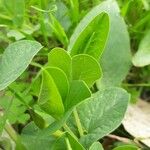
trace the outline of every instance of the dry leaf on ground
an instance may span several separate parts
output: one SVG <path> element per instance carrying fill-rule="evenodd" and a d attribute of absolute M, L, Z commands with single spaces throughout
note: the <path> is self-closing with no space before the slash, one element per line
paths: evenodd
<path fill-rule="evenodd" d="M 140 99 L 136 105 L 129 105 L 124 119 L 123 122 L 124 127 L 127 131 L 128 132 L 137 139 L 142 142 L 146 145 L 150 147 L 150 104 L 141 100 Z"/>

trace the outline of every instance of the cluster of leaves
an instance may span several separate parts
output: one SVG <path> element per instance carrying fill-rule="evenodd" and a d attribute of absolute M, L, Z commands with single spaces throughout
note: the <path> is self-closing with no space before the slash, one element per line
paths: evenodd
<path fill-rule="evenodd" d="M 148 3 L 144 3 L 146 12 L 137 14 L 140 19 L 133 20 L 131 15 L 133 6 L 137 5 L 142 7 L 144 2 L 128 2 L 118 1 L 121 7 L 121 12 L 116 2 L 112 0 L 108 0 L 99 4 L 100 1 L 94 0 L 83 0 L 79 2 L 78 0 L 67 0 L 63 1 L 57 0 L 41 0 L 37 1 L 33 0 L 29 1 L 19 0 L 1 0 L 0 7 L 3 13 L 0 16 L 0 26 L 1 24 L 0 33 L 1 45 L 5 45 L 1 47 L 0 66 L 0 134 L 6 132 L 15 143 L 15 149 L 22 150 L 34 150 L 38 149 L 51 150 L 83 150 L 87 149 L 92 150 L 103 150 L 103 146 L 97 141 L 113 131 L 120 125 L 126 111 L 130 96 L 125 90 L 120 87 L 131 67 L 132 63 L 136 66 L 144 66 L 149 64 L 149 36 L 150 32 L 147 32 L 149 25 L 147 21 L 149 17 L 148 8 Z M 129 37 L 126 24 L 120 14 L 120 11 L 128 24 L 132 24 L 129 28 L 129 32 L 132 38 L 138 30 L 139 34 L 136 34 L 136 39 L 133 39 L 137 45 L 131 45 L 132 49 L 138 45 L 138 50 L 132 58 L 131 55 Z M 0 146 L 4 149 L 12 149 L 9 139 L 2 139 L 0 141 Z M 126 145 L 118 146 L 113 150 L 120 150 L 125 149 L 138 150 L 137 145 Z M 140 32 L 144 32 L 146 27 L 146 35 L 139 43 Z M 8 42 L 13 42 L 6 49 L 5 46 Z M 90 12 L 89 8 L 95 6 Z M 30 66 L 27 71 L 28 64 Z M 130 91 L 128 87 L 125 88 Z M 14 130 L 11 125 L 16 129 Z"/>

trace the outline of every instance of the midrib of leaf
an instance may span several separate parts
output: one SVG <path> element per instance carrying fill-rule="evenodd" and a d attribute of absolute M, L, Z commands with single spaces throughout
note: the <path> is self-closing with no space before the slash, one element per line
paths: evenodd
<path fill-rule="evenodd" d="M 93 32 L 91 36 L 90 36 L 87 44 L 86 45 L 85 50 L 84 48 L 83 53 L 87 53 L 87 52 L 90 47 L 91 42 L 92 44 L 92 40 L 94 40 L 94 37 L 96 32 Z"/>

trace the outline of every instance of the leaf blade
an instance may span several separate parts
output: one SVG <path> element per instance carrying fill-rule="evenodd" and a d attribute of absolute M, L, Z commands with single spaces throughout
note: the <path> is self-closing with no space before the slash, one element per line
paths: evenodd
<path fill-rule="evenodd" d="M 63 115 L 64 111 L 64 108 L 62 100 L 58 90 L 54 81 L 50 74 L 45 70 L 42 73 L 42 81 L 40 93 L 39 97 L 38 102 L 41 108 L 42 109 L 47 113 L 51 115 L 55 118 L 59 118 Z"/>
<path fill-rule="evenodd" d="M 35 41 L 23 40 L 21 41 L 20 41 L 10 44 L 6 49 L 2 56 L 0 64 L 0 90 L 2 90 L 5 88 L 19 77 L 27 67 L 31 61 L 38 51 L 42 48 L 41 44 Z"/>
<path fill-rule="evenodd" d="M 123 118 L 127 107 L 129 96 L 129 94 L 127 92 L 120 88 L 106 88 L 108 89 L 103 89 L 98 92 L 95 94 L 90 98 L 85 101 L 80 105 L 77 108 L 77 109 L 79 116 L 83 129 L 86 133 L 85 135 L 80 138 L 80 142 L 84 145 L 82 146 L 88 147 L 94 142 L 101 138 L 107 134 L 108 134 L 118 127 L 120 123 Z"/>
<path fill-rule="evenodd" d="M 83 54 L 78 54 L 80 55 L 76 55 L 72 57 L 72 74 L 73 80 L 83 80 L 90 88 L 94 83 L 94 82 L 100 78 L 102 74 L 102 72 L 99 64 L 94 57 L 89 56 L 91 55 Z"/>
<path fill-rule="evenodd" d="M 82 81 L 78 81 L 78 80 L 76 81 L 72 81 L 71 83 L 69 92 L 65 101 L 65 110 L 68 110 L 75 106 L 82 101 L 91 96 L 91 93 L 89 89 L 86 84 Z"/>
<path fill-rule="evenodd" d="M 71 58 L 64 49 L 60 48 L 55 48 L 53 49 L 52 49 L 50 53 L 48 55 L 48 66 L 53 67 L 57 67 L 64 71 L 66 74 L 69 80 L 71 77 L 70 78 L 71 74 L 70 76 L 71 64 Z"/>
<path fill-rule="evenodd" d="M 77 54 L 85 53 L 90 55 L 97 59 L 99 59 L 102 53 L 105 46 L 105 41 L 106 43 L 107 36 L 109 29 L 109 19 L 107 14 L 101 12 L 95 15 L 89 13 L 79 24 L 71 37 L 70 42 L 68 48 L 68 50 L 72 56 L 76 55 Z"/>

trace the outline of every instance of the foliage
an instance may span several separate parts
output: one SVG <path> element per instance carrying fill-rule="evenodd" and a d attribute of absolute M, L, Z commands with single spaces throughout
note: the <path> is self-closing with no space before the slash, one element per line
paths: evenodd
<path fill-rule="evenodd" d="M 148 65 L 150 64 L 150 50 L 149 45 L 150 29 L 150 3 L 146 0 L 130 1 L 116 0 L 108 0 L 104 1 L 100 0 L 37 0 L 0 0 L 0 99 L 0 149 L 12 149 L 12 147 L 17 150 L 98 150 L 111 149 L 115 150 L 130 149 L 137 150 L 145 146 L 132 142 L 127 142 L 126 146 L 123 139 L 120 146 L 116 141 L 110 145 L 105 145 L 109 134 L 113 132 L 116 136 L 122 134 L 123 130 L 127 134 L 120 126 L 126 112 L 130 98 L 130 92 L 132 102 L 145 90 L 144 86 L 148 87 L 150 83 L 149 77 L 150 69 Z M 136 67 L 144 67 L 139 69 Z"/>

